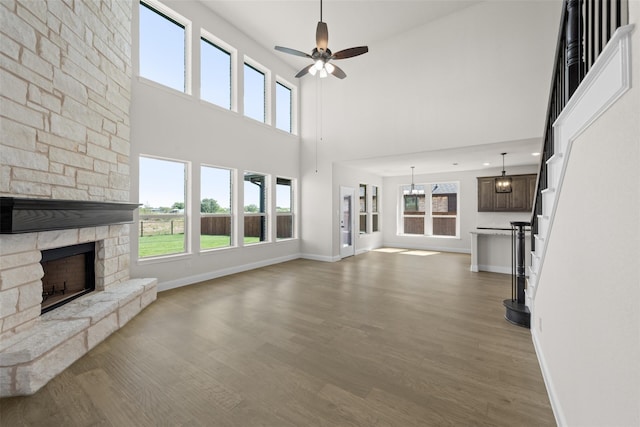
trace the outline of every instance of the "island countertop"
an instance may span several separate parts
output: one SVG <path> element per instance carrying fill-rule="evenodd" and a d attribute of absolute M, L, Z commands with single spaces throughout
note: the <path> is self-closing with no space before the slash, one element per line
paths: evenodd
<path fill-rule="evenodd" d="M 473 272 L 486 271 L 507 274 L 511 274 L 511 262 L 512 230 L 509 228 L 491 227 L 479 227 L 471 232 L 471 263 L 470 270 Z M 530 231 L 528 228 L 525 233 L 526 254 L 530 249 Z"/>

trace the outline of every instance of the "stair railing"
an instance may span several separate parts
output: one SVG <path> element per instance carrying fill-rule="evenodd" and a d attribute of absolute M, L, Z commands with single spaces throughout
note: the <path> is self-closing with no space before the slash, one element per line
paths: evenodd
<path fill-rule="evenodd" d="M 554 154 L 554 140 L 553 125 L 571 97 L 617 28 L 628 23 L 628 0 L 564 0 L 549 99 L 536 189 L 534 198 L 531 223 L 532 235 L 538 234 L 538 215 L 542 215 L 542 192 L 548 185 L 547 163 Z M 535 239 L 531 240 L 531 251 L 535 250 Z"/>

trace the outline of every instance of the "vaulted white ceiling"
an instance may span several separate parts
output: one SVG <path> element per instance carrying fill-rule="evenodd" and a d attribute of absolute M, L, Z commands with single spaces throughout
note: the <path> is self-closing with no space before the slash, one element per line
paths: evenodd
<path fill-rule="evenodd" d="M 348 76 L 345 80 L 307 76 L 297 81 L 303 91 L 301 133 L 305 142 L 322 137 L 319 150 L 338 162 L 348 164 L 386 176 L 407 174 L 409 162 L 424 171 L 440 172 L 482 169 L 487 161 L 494 167 L 501 161 L 500 152 L 509 152 L 508 165 L 537 164 L 539 159 L 530 155 L 539 149 L 546 107 L 561 5 L 560 0 L 493 0 L 471 1 L 447 0 L 416 0 L 358 1 L 324 0 L 323 19 L 329 30 L 329 47 L 333 52 L 353 46 L 369 45 L 369 54 L 338 62 Z M 316 0 L 279 1 L 275 0 L 236 1 L 200 0 L 217 14 L 269 50 L 278 45 L 308 52 L 315 46 L 315 27 L 320 18 L 320 2 Z M 275 52 L 280 58 L 299 70 L 308 64 L 307 59 Z"/>
<path fill-rule="evenodd" d="M 387 39 L 480 2 L 480 0 L 407 0 L 365 1 L 323 0 L 323 21 L 328 24 L 329 34 L 329 47 L 335 52 L 343 48 L 365 45 Z M 200 0 L 209 8 L 268 49 L 272 49 L 276 44 L 308 52 L 315 46 L 315 32 L 317 23 L 320 19 L 320 0 Z M 283 55 L 283 59 L 296 67 L 301 64 L 300 58 Z"/>

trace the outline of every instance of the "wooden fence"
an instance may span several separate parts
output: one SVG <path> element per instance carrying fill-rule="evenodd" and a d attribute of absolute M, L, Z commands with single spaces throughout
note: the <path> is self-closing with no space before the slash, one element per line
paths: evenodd
<path fill-rule="evenodd" d="M 183 215 L 161 214 L 163 215 L 141 215 L 139 227 L 140 233 L 140 237 L 158 235 L 162 235 L 183 234 L 185 230 L 185 223 Z"/>
<path fill-rule="evenodd" d="M 168 215 L 144 215 L 140 217 L 140 236 L 164 235 L 173 234 L 180 234 L 184 233 L 185 222 L 183 215 Z M 201 217 L 201 235 L 215 235 L 230 236 L 232 232 L 232 222 L 230 216 L 205 216 Z M 258 216 L 244 216 L 244 233 L 245 237 L 263 237 L 265 228 L 265 221 L 264 217 Z M 289 215 L 278 215 L 276 220 L 277 232 L 277 238 L 289 238 L 293 237 L 293 217 Z"/>
<path fill-rule="evenodd" d="M 433 225 L 432 235 L 437 236 L 456 236 L 456 218 L 450 218 L 434 217 L 432 225 Z M 424 235 L 425 231 L 424 217 L 408 217 L 404 216 L 404 234 L 411 234 Z"/>

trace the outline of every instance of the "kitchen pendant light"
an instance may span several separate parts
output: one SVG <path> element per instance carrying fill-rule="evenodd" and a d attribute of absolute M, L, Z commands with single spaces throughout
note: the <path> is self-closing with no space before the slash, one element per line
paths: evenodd
<path fill-rule="evenodd" d="M 503 161 L 503 168 L 501 177 L 495 179 L 495 193 L 512 193 L 512 179 L 510 176 L 506 176 L 505 168 L 504 163 L 504 156 L 508 153 L 501 153 Z"/>

